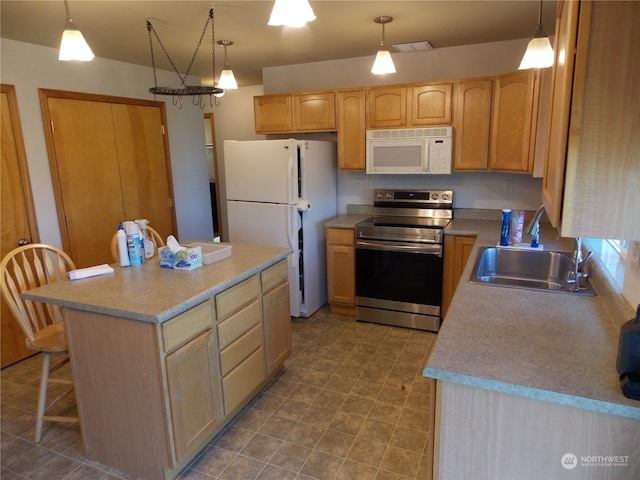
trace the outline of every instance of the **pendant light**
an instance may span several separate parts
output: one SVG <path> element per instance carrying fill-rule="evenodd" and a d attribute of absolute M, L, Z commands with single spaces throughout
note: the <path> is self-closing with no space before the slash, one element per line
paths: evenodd
<path fill-rule="evenodd" d="M 382 38 L 380 48 L 376 56 L 371 72 L 376 75 L 392 73 L 396 72 L 394 64 L 389 51 L 385 44 L 385 24 L 390 23 L 394 18 L 390 16 L 381 16 L 374 18 L 374 22 L 382 25 Z"/>
<path fill-rule="evenodd" d="M 549 39 L 543 28 L 542 21 L 542 0 L 540 0 L 538 23 L 536 30 L 531 40 L 528 45 L 518 70 L 537 68 L 543 68 L 552 67 L 554 60 L 554 53 Z"/>
<path fill-rule="evenodd" d="M 70 12 L 67 0 L 64 1 L 66 12 L 66 22 L 60 45 L 59 54 L 59 61 L 66 61 L 75 60 L 80 61 L 91 61 L 94 57 L 94 55 L 84 38 L 82 34 L 71 18 Z"/>
<path fill-rule="evenodd" d="M 308 22 L 315 21 L 316 17 L 308 1 L 309 0 L 275 0 L 268 24 L 270 26 L 287 26 L 297 28 L 303 27 Z"/>
<path fill-rule="evenodd" d="M 230 89 L 237 89 L 238 86 L 233 73 L 228 63 L 227 58 L 227 46 L 233 45 L 233 41 L 227 40 L 218 40 L 217 43 L 224 47 L 225 57 L 225 61 L 218 85 L 218 87 L 225 90 Z"/>

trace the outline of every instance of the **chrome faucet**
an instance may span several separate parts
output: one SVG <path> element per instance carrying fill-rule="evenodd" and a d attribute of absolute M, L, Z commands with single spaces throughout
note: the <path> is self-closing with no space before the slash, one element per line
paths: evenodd
<path fill-rule="evenodd" d="M 573 278 L 567 279 L 568 289 L 573 292 L 577 292 L 579 289 L 584 288 L 587 276 L 587 274 L 581 271 L 583 268 L 591 258 L 594 252 L 589 251 L 585 257 L 582 256 L 582 241 L 581 237 L 575 237 L 575 250 L 573 254 L 574 269 L 572 273 Z"/>
<path fill-rule="evenodd" d="M 537 210 L 533 219 L 529 223 L 526 228 L 526 232 L 532 236 L 531 243 L 531 248 L 538 248 L 539 244 L 539 234 L 540 228 L 539 224 L 542 214 L 545 213 L 545 208 L 542 204 Z"/>

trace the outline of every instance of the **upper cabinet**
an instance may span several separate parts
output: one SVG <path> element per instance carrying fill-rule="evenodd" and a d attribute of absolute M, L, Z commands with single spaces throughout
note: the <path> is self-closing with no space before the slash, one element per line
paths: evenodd
<path fill-rule="evenodd" d="M 372 87 L 368 91 L 368 129 L 415 127 L 435 125 L 451 125 L 453 82 L 445 82 L 421 85 Z"/>
<path fill-rule="evenodd" d="M 531 173 L 533 166 L 538 98 L 538 73 L 532 70 L 504 74 L 493 78 L 478 78 L 456 81 L 455 86 L 455 112 L 453 121 L 455 136 L 454 170 L 459 171 L 481 171 L 486 170 L 517 173 Z"/>
<path fill-rule="evenodd" d="M 365 170 L 366 140 L 366 94 L 364 89 L 356 89 L 354 90 L 341 90 L 336 93 L 337 113 L 337 148 L 338 168 L 342 170 Z"/>
<path fill-rule="evenodd" d="M 257 134 L 276 134 L 300 132 L 335 131 L 336 127 L 335 112 L 335 94 L 331 92 L 319 92 L 321 93 L 298 94 L 292 95 L 288 94 L 268 95 L 254 97 L 254 107 L 255 129 Z"/>
<path fill-rule="evenodd" d="M 640 2 L 566 2 L 559 2 L 555 41 L 555 61 L 549 130 L 548 152 L 543 183 L 543 202 L 553 226 L 559 227 L 562 236 L 575 237 L 615 238 L 640 241 L 640 174 L 638 121 L 640 109 L 640 93 L 636 84 L 640 74 L 637 46 L 640 42 Z"/>

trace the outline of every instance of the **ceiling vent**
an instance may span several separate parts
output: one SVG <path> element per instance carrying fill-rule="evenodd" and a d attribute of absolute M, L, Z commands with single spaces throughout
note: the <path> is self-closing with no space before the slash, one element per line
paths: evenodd
<path fill-rule="evenodd" d="M 432 50 L 434 49 L 433 45 L 428 41 L 422 41 L 420 42 L 416 42 L 400 44 L 393 44 L 392 46 L 396 51 L 405 53 L 406 52 L 412 52 Z"/>

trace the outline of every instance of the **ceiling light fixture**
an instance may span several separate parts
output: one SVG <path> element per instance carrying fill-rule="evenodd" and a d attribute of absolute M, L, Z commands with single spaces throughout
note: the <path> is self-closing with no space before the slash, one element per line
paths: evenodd
<path fill-rule="evenodd" d="M 215 48 L 214 25 L 214 12 L 213 7 L 211 7 L 201 35 L 188 67 L 184 74 L 180 74 L 153 26 L 149 18 L 147 18 L 146 24 L 148 35 L 154 81 L 154 87 L 148 89 L 154 95 L 171 95 L 175 106 L 182 109 L 181 96 L 192 96 L 194 104 L 204 108 L 202 101 L 202 95 L 208 95 L 218 98 L 224 94 L 224 90 L 216 85 L 215 68 Z M 213 86 L 195 86 L 187 85 L 186 81 L 207 29 L 211 22 L 211 48 L 212 64 Z M 180 81 L 180 86 L 170 87 L 157 86 L 157 81 L 156 68 L 152 37 L 152 32 L 178 77 Z M 212 100 L 211 105 L 219 105 Z"/>
<path fill-rule="evenodd" d="M 374 18 L 374 22 L 382 25 L 382 38 L 380 48 L 377 53 L 371 72 L 376 75 L 392 73 L 396 72 L 394 64 L 389 51 L 385 44 L 385 24 L 390 23 L 394 18 L 390 16 L 381 16 Z"/>
<path fill-rule="evenodd" d="M 223 69 L 221 73 L 220 80 L 217 87 L 227 90 L 228 89 L 237 89 L 238 86 L 233 73 L 228 63 L 227 58 L 227 46 L 233 45 L 233 41 L 227 40 L 220 40 L 216 43 L 224 47 L 225 57 L 225 61 Z"/>
<path fill-rule="evenodd" d="M 306 23 L 315 20 L 316 17 L 308 1 L 309 0 L 275 0 L 274 5 L 268 23 L 269 26 L 287 26 L 297 28 L 303 27 Z"/>
<path fill-rule="evenodd" d="M 66 12 L 66 19 L 65 28 L 62 35 L 59 52 L 59 61 L 69 61 L 73 60 L 80 61 L 90 61 L 94 58 L 94 54 L 84 38 L 82 34 L 71 18 L 70 12 L 67 0 L 64 1 Z"/>
<path fill-rule="evenodd" d="M 521 70 L 535 68 L 543 68 L 552 67 L 554 60 L 554 53 L 549 39 L 543 28 L 542 19 L 542 0 L 540 0 L 538 23 L 534 34 L 528 45 L 520 65 L 518 69 Z"/>

